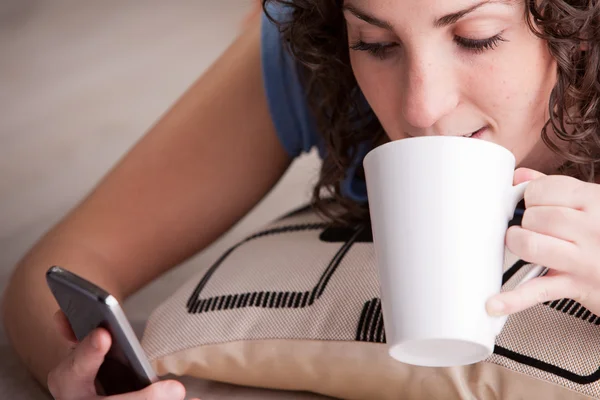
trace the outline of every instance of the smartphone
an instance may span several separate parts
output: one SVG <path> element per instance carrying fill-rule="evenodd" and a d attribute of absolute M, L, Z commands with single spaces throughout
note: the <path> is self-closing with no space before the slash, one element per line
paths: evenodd
<path fill-rule="evenodd" d="M 53 266 L 47 271 L 46 276 L 47 283 L 70 324 L 78 341 L 82 341 L 90 332 L 98 327 L 103 327 L 109 332 L 112 338 L 112 345 L 101 366 L 96 377 L 96 388 L 99 395 L 108 396 L 138 391 L 150 385 L 158 379 L 143 350 L 136 335 L 117 300 L 104 290 L 81 277 L 59 266 Z"/>

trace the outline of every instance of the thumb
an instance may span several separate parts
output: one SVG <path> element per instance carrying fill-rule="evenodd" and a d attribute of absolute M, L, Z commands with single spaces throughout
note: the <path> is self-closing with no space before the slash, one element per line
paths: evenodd
<path fill-rule="evenodd" d="M 186 391 L 184 385 L 177 381 L 173 380 L 165 380 L 156 382 L 140 391 L 107 397 L 106 400 L 140 400 L 144 399 L 161 400 L 185 400 Z"/>
<path fill-rule="evenodd" d="M 515 170 L 513 184 L 517 185 L 524 182 L 530 181 L 546 176 L 546 175 L 542 173 L 532 169 L 524 168 L 519 168 Z"/>
<path fill-rule="evenodd" d="M 68 379 L 79 380 L 83 382 L 93 382 L 95 378 L 99 368 L 103 362 L 105 356 L 111 347 L 112 339 L 109 333 L 104 328 L 98 328 L 93 331 L 79 344 L 76 347 L 72 354 L 72 360 L 66 364 L 70 375 Z"/>
<path fill-rule="evenodd" d="M 77 344 L 69 356 L 65 359 L 55 368 L 50 373 L 48 377 L 48 385 L 52 394 L 57 398 L 80 398 L 83 396 L 90 396 L 96 393 L 94 385 L 94 381 L 99 368 L 104 360 L 104 356 L 108 351 L 111 345 L 111 338 L 109 333 L 103 329 L 96 329 L 85 338 L 81 343 Z"/>

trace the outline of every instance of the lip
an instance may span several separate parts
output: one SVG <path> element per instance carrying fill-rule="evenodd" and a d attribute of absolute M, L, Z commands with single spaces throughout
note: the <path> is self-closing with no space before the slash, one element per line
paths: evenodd
<path fill-rule="evenodd" d="M 471 136 L 467 136 L 465 137 L 476 139 L 480 139 L 485 131 L 487 130 L 487 127 L 483 127 L 473 133 Z"/>

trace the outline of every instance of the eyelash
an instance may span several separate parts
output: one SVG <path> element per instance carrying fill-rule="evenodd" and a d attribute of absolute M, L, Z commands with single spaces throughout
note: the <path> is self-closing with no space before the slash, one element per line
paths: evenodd
<path fill-rule="evenodd" d="M 454 39 L 455 43 L 467 50 L 476 54 L 480 54 L 487 50 L 493 50 L 503 41 L 507 41 L 499 34 L 490 38 L 478 40 L 479 39 L 471 39 L 455 36 Z M 361 40 L 359 40 L 351 45 L 350 48 L 357 51 L 367 51 L 369 54 L 382 60 L 386 59 L 389 55 L 389 52 L 399 44 L 395 43 L 367 43 Z"/>
<path fill-rule="evenodd" d="M 489 38 L 480 40 L 465 38 L 457 36 L 454 37 L 454 41 L 461 46 L 466 49 L 472 51 L 477 54 L 481 53 L 487 50 L 492 50 L 496 48 L 501 42 L 506 41 L 501 35 L 501 33 Z"/>

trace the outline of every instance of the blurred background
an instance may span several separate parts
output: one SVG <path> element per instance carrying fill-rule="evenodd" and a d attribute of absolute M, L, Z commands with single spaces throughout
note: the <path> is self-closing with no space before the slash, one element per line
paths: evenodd
<path fill-rule="evenodd" d="M 0 294 L 14 265 L 34 242 L 84 196 L 107 171 L 156 121 L 238 35 L 254 0 L 0 0 Z M 175 289 L 197 268 L 213 261 L 221 252 L 259 226 L 310 199 L 310 183 L 315 182 L 318 165 L 316 154 L 312 153 L 297 160 L 285 177 L 268 197 L 227 235 L 209 249 L 155 283 Z M 151 296 L 151 285 L 126 303 L 127 315 L 134 321 L 142 321 L 162 299 Z M 5 338 L 0 325 L 0 357 L 7 361 Z M 0 384 L 17 384 L 4 372 L 0 372 Z"/>

